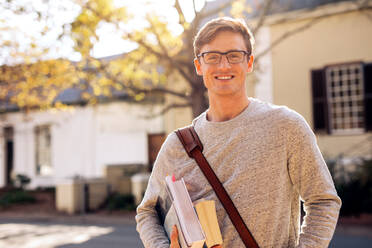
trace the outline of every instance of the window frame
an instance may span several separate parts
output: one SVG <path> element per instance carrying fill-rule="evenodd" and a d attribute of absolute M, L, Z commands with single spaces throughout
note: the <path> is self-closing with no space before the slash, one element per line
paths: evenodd
<path fill-rule="evenodd" d="M 35 150 L 35 173 L 37 176 L 44 177 L 49 177 L 53 175 L 52 153 L 52 140 L 51 125 L 49 124 L 45 124 L 41 125 L 38 125 L 34 127 L 34 132 L 35 140 L 34 138 Z M 42 132 L 47 132 L 46 136 L 47 142 L 46 146 L 45 148 L 41 148 L 41 139 L 43 139 L 44 138 Z M 43 173 L 42 167 L 49 167 L 50 172 L 46 173 L 45 172 Z M 41 165 L 41 160 L 45 159 L 45 156 L 47 161 L 47 165 Z M 46 155 L 40 153 L 47 153 Z M 44 149 L 45 150 L 40 150 L 40 149 Z"/>
<path fill-rule="evenodd" d="M 361 134 L 372 131 L 372 63 L 366 63 L 359 61 L 354 61 L 345 63 L 331 64 L 318 69 L 314 69 L 310 71 L 312 91 L 313 124 L 314 131 L 319 134 L 340 135 L 352 135 Z M 327 68 L 338 66 L 346 66 L 351 64 L 360 64 L 362 69 L 363 93 L 362 92 L 364 111 L 363 109 L 364 119 L 364 128 L 357 130 L 345 130 L 334 131 L 331 127 L 331 116 L 329 96 L 329 91 L 327 91 L 327 87 L 326 72 Z"/>

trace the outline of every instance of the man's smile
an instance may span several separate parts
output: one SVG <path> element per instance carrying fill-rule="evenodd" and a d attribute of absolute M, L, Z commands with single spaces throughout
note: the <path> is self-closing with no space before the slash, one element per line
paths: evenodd
<path fill-rule="evenodd" d="M 234 76 L 232 75 L 218 75 L 220 76 L 215 76 L 215 79 L 222 80 L 229 80 L 234 78 Z"/>

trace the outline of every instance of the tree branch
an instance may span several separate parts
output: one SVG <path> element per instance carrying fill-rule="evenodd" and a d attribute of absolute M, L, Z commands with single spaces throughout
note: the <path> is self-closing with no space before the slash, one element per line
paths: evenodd
<path fill-rule="evenodd" d="M 366 0 L 362 2 L 352 3 L 350 1 L 350 5 L 353 4 L 357 7 L 353 8 L 351 8 L 344 10 L 332 13 L 327 13 L 320 16 L 315 17 L 315 18 L 319 18 L 328 17 L 333 15 L 340 14 L 348 13 L 351 11 L 361 11 L 361 12 L 370 10 L 372 9 L 372 5 L 369 4 L 371 0 Z M 285 23 L 292 20 L 297 19 L 290 16 L 284 15 L 284 17 L 280 19 L 278 19 L 274 22 L 270 22 L 270 25 L 275 24 L 280 24 Z M 307 11 L 305 12 L 310 12 L 317 9 L 320 6 L 316 6 L 305 10 Z M 312 18 L 314 17 L 310 17 L 308 18 Z"/>
<path fill-rule="evenodd" d="M 160 47 L 163 52 L 165 57 L 169 58 L 168 50 L 167 50 L 165 46 L 161 40 L 159 33 L 157 32 L 155 24 L 153 22 L 149 16 L 148 15 L 147 19 L 149 22 L 151 26 L 152 27 L 150 27 L 156 38 Z"/>
<path fill-rule="evenodd" d="M 277 39 L 270 44 L 270 46 L 257 55 L 255 58 L 257 60 L 263 56 L 270 51 L 284 40 L 295 34 L 303 31 L 309 28 L 319 22 L 323 19 L 330 16 L 334 15 L 334 13 L 330 13 L 315 17 L 310 21 L 307 23 L 299 27 L 287 32 L 282 35 Z M 372 9 L 372 7 L 367 4 L 363 5 L 361 5 L 355 10 L 359 11 L 362 11 L 370 9 Z M 351 10 L 345 10 L 341 12 L 336 13 L 338 14 L 347 13 Z M 284 20 L 280 20 L 280 21 L 276 23 L 281 23 L 286 21 Z"/>
<path fill-rule="evenodd" d="M 189 97 L 185 94 L 178 92 L 165 88 L 159 87 L 148 89 L 141 89 L 136 87 L 126 86 L 128 88 L 139 93 L 143 93 L 147 94 L 152 93 L 165 93 L 173 95 L 184 99 L 189 100 Z"/>
<path fill-rule="evenodd" d="M 254 35 L 255 34 L 256 34 L 259 29 L 263 26 L 265 20 L 268 13 L 271 8 L 273 1 L 274 0 L 267 0 L 264 2 L 264 6 L 263 9 L 260 14 L 258 23 L 257 24 L 252 31 Z"/>
<path fill-rule="evenodd" d="M 371 9 L 371 5 L 370 7 L 369 4 L 371 1 L 372 0 L 363 0 L 365 1 L 354 2 L 354 3 L 358 8 L 361 12 L 363 14 L 372 22 L 372 15 L 367 11 Z"/>
<path fill-rule="evenodd" d="M 322 18 L 315 18 L 308 22 L 308 23 L 297 28 L 287 32 L 282 35 L 277 39 L 270 44 L 270 46 L 256 56 L 255 60 L 259 60 L 259 58 L 263 56 L 270 51 L 275 47 L 281 43 L 282 41 L 295 34 L 303 31 L 309 28 L 315 24 L 315 23 L 319 22 Z"/>
<path fill-rule="evenodd" d="M 188 103 L 179 104 L 175 103 L 174 104 L 170 104 L 166 106 L 159 112 L 154 114 L 142 116 L 143 118 L 148 119 L 149 119 L 163 115 L 172 109 L 177 108 L 181 108 L 190 107 L 191 105 L 192 104 L 188 102 Z"/>
<path fill-rule="evenodd" d="M 174 6 L 178 13 L 179 17 L 179 24 L 183 26 L 184 26 L 185 22 L 185 19 L 184 14 L 180 6 L 179 1 L 180 0 L 175 0 L 175 2 Z"/>
<path fill-rule="evenodd" d="M 367 11 L 366 9 L 362 9 L 361 11 L 363 15 L 364 14 L 369 20 L 370 21 L 372 22 L 372 14 L 368 12 Z"/>
<path fill-rule="evenodd" d="M 235 0 L 231 1 L 228 1 L 225 3 L 214 9 L 207 12 L 203 13 L 204 8 L 205 10 L 206 3 L 202 10 L 200 14 L 199 19 L 204 19 L 204 18 L 212 16 L 219 13 L 219 12 L 223 10 L 232 4 Z"/>
<path fill-rule="evenodd" d="M 168 61 L 171 65 L 176 67 L 177 71 L 191 84 L 193 83 L 193 79 L 182 69 L 182 65 L 179 64 L 179 62 L 164 54 L 160 53 L 153 49 L 150 45 L 146 44 L 143 40 L 138 40 L 137 38 L 136 42 L 142 46 L 151 53 L 160 58 L 162 58 Z M 129 39 L 131 36 L 129 33 L 128 35 Z M 133 37 L 132 40 L 134 40 Z"/>
<path fill-rule="evenodd" d="M 193 8 L 195 16 L 197 15 L 196 7 L 195 2 L 195 0 L 193 0 Z"/>
<path fill-rule="evenodd" d="M 106 70 L 107 66 L 101 64 L 100 69 L 98 70 L 102 71 L 107 78 L 120 85 L 124 88 L 129 89 L 137 93 L 143 93 L 147 94 L 152 93 L 165 93 L 173 95 L 182 98 L 186 100 L 189 100 L 189 96 L 183 93 L 171 90 L 166 88 L 158 87 L 146 89 L 144 88 L 140 88 L 133 86 L 133 84 L 128 85 L 123 83 L 123 81 L 118 79 L 118 78 L 113 75 Z"/>
<path fill-rule="evenodd" d="M 163 50 L 164 54 L 160 52 L 157 51 L 148 44 L 142 39 L 135 39 L 132 34 L 128 33 L 126 34 L 126 38 L 135 42 L 136 42 L 144 48 L 150 53 L 158 57 L 159 58 L 166 60 L 170 63 L 170 65 L 174 66 L 179 73 L 183 76 L 190 85 L 193 85 L 193 78 L 189 76 L 189 75 L 186 71 L 182 69 L 182 67 L 188 65 L 188 63 L 181 60 L 176 59 L 169 56 L 167 52 L 166 48 L 163 43 L 161 43 L 160 37 L 158 33 L 154 31 L 155 27 L 154 27 L 153 30 L 155 35 L 160 44 L 162 44 L 162 48 L 161 49 Z M 120 27 L 118 23 L 114 23 L 114 24 L 119 31 Z M 149 19 L 150 25 L 155 26 L 153 24 Z"/>

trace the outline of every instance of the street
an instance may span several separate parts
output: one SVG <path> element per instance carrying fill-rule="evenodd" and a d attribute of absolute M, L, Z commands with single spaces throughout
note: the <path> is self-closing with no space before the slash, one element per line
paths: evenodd
<path fill-rule="evenodd" d="M 103 216 L 97 217 L 93 215 L 83 217 L 75 216 L 52 218 L 34 218 L 30 217 L 26 218 L 17 217 L 19 218 L 0 217 L 0 247 L 15 248 L 99 248 L 105 247 L 114 248 L 122 248 L 143 247 L 135 228 L 134 220 L 127 217 Z M 329 247 L 334 248 L 368 248 L 372 247 L 372 235 L 371 228 L 361 227 L 339 226 Z"/>
<path fill-rule="evenodd" d="M 45 219 L 41 218 L 26 218 L 26 220 L 21 220 L 24 218 L 18 218 L 0 217 L 0 247 L 13 248 L 71 248 L 75 247 L 84 248 L 98 248 L 107 247 L 112 248 L 139 247 L 143 247 L 136 231 L 134 221 L 120 220 L 120 216 L 115 219 L 112 217 L 97 217 L 82 218 L 78 216 L 77 217 L 57 218 L 54 220 L 49 218 Z"/>
<path fill-rule="evenodd" d="M 329 246 L 331 248 L 372 248 L 372 226 L 365 226 L 343 225 L 338 225 L 336 229 L 334 237 Z"/>

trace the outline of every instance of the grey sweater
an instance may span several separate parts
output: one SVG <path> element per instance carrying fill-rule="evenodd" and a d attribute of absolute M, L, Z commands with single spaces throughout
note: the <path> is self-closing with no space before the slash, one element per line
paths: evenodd
<path fill-rule="evenodd" d="M 248 227 L 261 248 L 270 247 L 312 247 L 316 248 L 327 247 L 333 235 L 341 203 L 326 165 L 316 143 L 316 138 L 304 118 L 294 111 L 282 106 L 275 106 L 250 97 L 250 103 L 244 111 L 233 119 L 223 122 L 211 122 L 206 119 L 206 112 L 195 119 L 193 124 L 204 146 L 204 154 L 227 191 Z M 177 179 L 183 177 L 187 185 L 192 201 L 202 199 L 215 200 L 218 219 L 223 237 L 223 247 L 244 247 L 243 243 L 211 187 L 195 162 L 189 158 L 175 133 L 171 133 L 163 144 L 154 166 L 143 201 L 137 208 L 137 229 L 145 247 L 168 248 L 169 243 L 154 206 L 165 198 L 164 177 L 173 173 Z M 305 218 L 300 227 L 300 198 L 304 202 Z"/>

